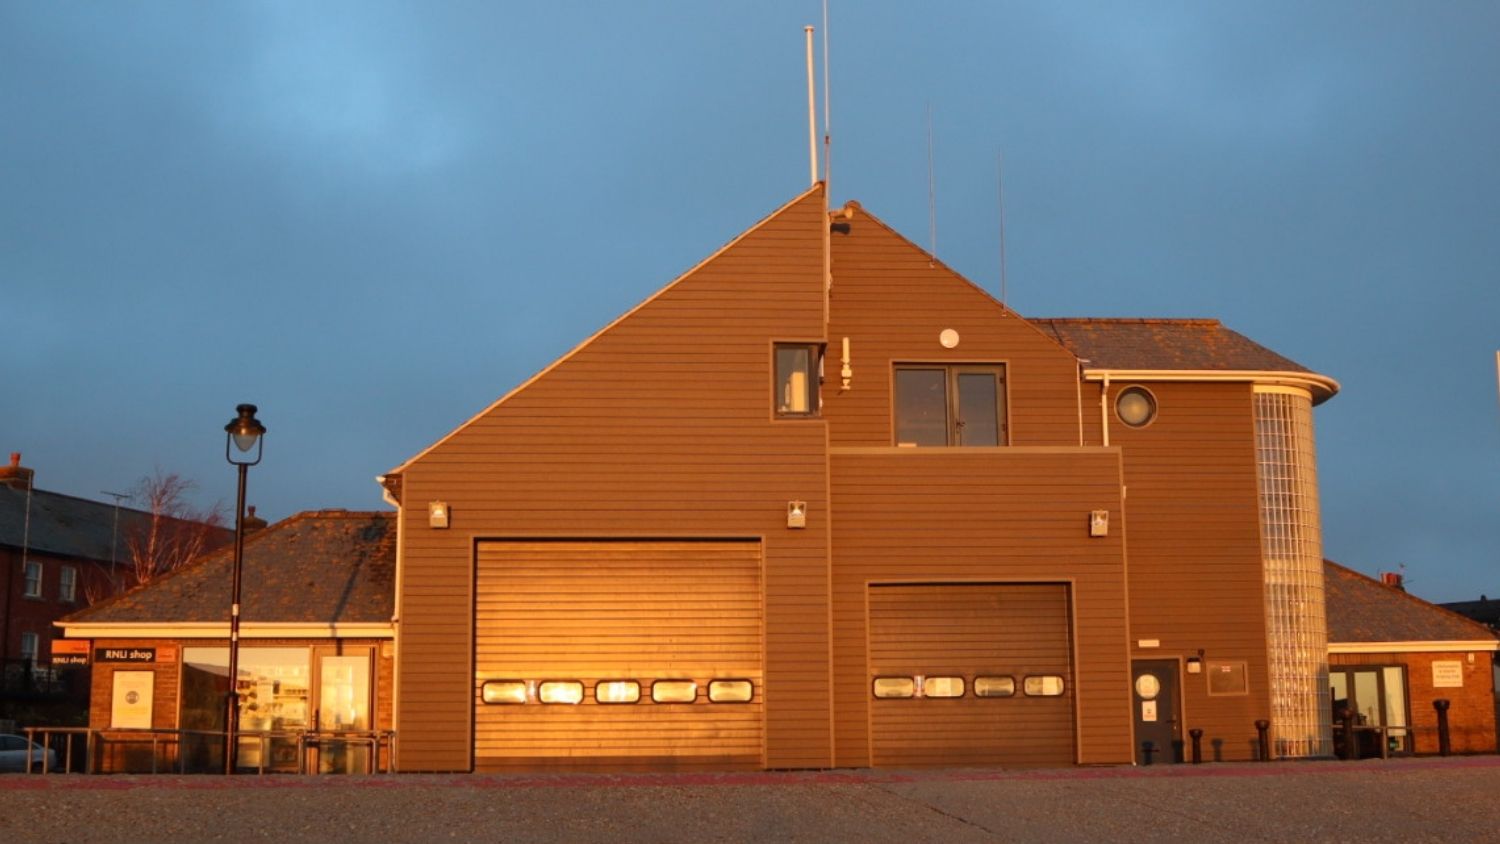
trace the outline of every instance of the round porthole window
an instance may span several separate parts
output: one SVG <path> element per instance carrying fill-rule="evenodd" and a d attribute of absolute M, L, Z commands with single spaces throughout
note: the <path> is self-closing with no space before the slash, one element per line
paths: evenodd
<path fill-rule="evenodd" d="M 1133 386 L 1120 391 L 1116 401 L 1116 411 L 1119 418 L 1126 425 L 1132 427 L 1144 427 L 1154 420 L 1157 413 L 1157 404 L 1151 393 L 1143 387 Z"/>

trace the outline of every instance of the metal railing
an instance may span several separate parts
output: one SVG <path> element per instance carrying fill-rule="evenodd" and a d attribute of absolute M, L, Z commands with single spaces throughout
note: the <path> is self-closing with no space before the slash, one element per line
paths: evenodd
<path fill-rule="evenodd" d="M 33 763 L 39 763 L 36 772 L 50 773 L 54 770 L 47 754 L 42 752 L 37 760 L 32 757 L 36 744 L 56 751 L 58 743 L 63 745 L 60 766 L 63 773 L 75 773 L 76 740 L 81 739 L 84 759 L 79 773 L 115 773 L 117 766 L 105 764 L 112 749 L 127 752 L 132 747 L 150 746 L 150 773 L 189 773 L 190 744 L 202 748 L 200 756 L 211 757 L 216 749 L 221 755 L 226 736 L 225 731 L 170 729 L 100 729 L 77 727 L 26 727 L 25 734 L 30 746 L 27 751 L 27 772 L 33 772 Z M 258 753 L 253 767 L 257 775 L 280 771 L 279 766 L 267 762 L 273 758 L 273 746 L 277 742 L 294 747 L 295 774 L 323 773 L 309 768 L 312 751 L 317 750 L 320 770 L 326 759 L 335 755 L 347 761 L 351 749 L 363 751 L 364 774 L 396 773 L 396 732 L 392 730 L 353 731 L 242 731 L 236 732 L 244 754 L 244 744 L 252 743 Z M 220 754 L 218 765 L 192 763 L 192 772 L 220 772 L 223 758 Z M 382 750 L 386 762 L 382 769 Z"/>

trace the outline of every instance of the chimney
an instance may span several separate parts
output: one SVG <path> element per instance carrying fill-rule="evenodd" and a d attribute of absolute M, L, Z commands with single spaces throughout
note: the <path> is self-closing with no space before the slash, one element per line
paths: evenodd
<path fill-rule="evenodd" d="M 1396 572 L 1382 572 L 1380 575 L 1380 580 L 1383 585 L 1397 590 L 1404 591 L 1404 578 L 1403 574 Z"/>
<path fill-rule="evenodd" d="M 6 486 L 21 490 L 29 490 L 32 486 L 35 471 L 21 465 L 21 452 L 11 452 L 9 465 L 5 467 L 0 467 L 0 485 Z"/>
<path fill-rule="evenodd" d="M 256 507 L 252 505 L 247 508 L 248 513 L 243 522 L 244 531 L 248 534 L 257 531 L 266 527 L 268 523 L 265 519 L 260 518 L 256 516 Z"/>

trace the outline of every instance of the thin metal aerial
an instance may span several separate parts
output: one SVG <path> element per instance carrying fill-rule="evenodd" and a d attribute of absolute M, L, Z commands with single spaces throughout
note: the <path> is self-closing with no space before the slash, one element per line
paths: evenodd
<path fill-rule="evenodd" d="M 927 156 L 929 191 L 930 263 L 935 263 L 937 257 L 935 187 L 933 155 L 932 107 L 929 100 L 927 107 Z"/>
<path fill-rule="evenodd" d="M 824 178 L 825 196 L 829 188 L 831 168 L 831 119 L 829 73 L 829 0 L 823 0 L 822 8 L 823 14 L 823 54 L 822 58 L 823 80 L 824 132 L 823 138 L 824 150 Z"/>
<path fill-rule="evenodd" d="M 1003 153 L 997 149 L 997 194 L 999 214 L 999 250 L 1000 272 L 1000 303 L 1006 304 L 1008 289 L 1007 281 L 1006 240 L 1005 223 L 1005 213 L 1003 187 Z"/>
<path fill-rule="evenodd" d="M 808 24 L 805 28 L 808 109 L 810 185 L 818 182 L 818 153 L 817 146 L 816 105 L 814 51 L 814 27 Z"/>

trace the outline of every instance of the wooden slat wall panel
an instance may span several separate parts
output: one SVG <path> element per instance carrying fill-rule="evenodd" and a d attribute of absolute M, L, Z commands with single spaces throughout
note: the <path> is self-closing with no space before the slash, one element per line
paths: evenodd
<path fill-rule="evenodd" d="M 851 221 L 849 234 L 832 234 L 833 277 L 829 327 L 830 348 L 835 359 L 843 336 L 850 338 L 854 379 L 850 391 L 825 388 L 825 414 L 831 421 L 831 441 L 834 446 L 893 446 L 891 396 L 893 362 L 959 363 L 974 362 L 1006 363 L 1011 445 L 1080 445 L 1078 360 L 1058 343 L 941 264 L 932 265 L 926 253 L 860 209 Z M 943 349 L 937 338 L 948 327 L 960 333 L 960 343 L 955 349 Z M 836 387 L 837 366 L 829 365 L 829 385 Z"/>
<path fill-rule="evenodd" d="M 874 699 L 870 700 L 872 760 L 877 766 L 958 765 L 1069 765 L 1075 760 L 1072 659 L 1067 586 L 1059 584 L 874 585 L 869 588 L 869 679 L 880 676 L 963 676 L 967 684 L 964 697 L 953 699 Z M 978 675 L 1014 677 L 1018 693 L 1012 698 L 975 698 L 972 679 Z M 1021 692 L 1026 675 L 1062 675 L 1066 692 L 1057 698 L 1027 697 Z"/>
<path fill-rule="evenodd" d="M 1183 675 L 1184 729 L 1204 728 L 1204 744 L 1221 739 L 1226 760 L 1251 758 L 1256 734 L 1253 721 L 1270 716 L 1262 571 L 1251 386 L 1247 384 L 1147 383 L 1159 406 L 1158 418 L 1146 428 L 1133 429 L 1121 424 L 1112 412 L 1116 395 L 1130 383 L 1116 382 L 1109 386 L 1111 444 L 1121 447 L 1128 492 L 1132 641 L 1158 639 L 1160 648 L 1135 650 L 1136 658 L 1184 658 L 1203 652 L 1208 659 L 1247 660 L 1251 694 L 1237 697 L 1207 696 L 1205 674 Z"/>
<path fill-rule="evenodd" d="M 762 669 L 761 558 L 759 544 L 742 542 L 514 542 L 481 542 L 477 562 L 475 697 L 476 769 L 488 771 L 555 768 L 757 768 L 762 767 L 764 674 Z M 585 702 L 579 705 L 483 705 L 481 687 L 487 679 L 578 680 L 586 684 Z M 693 679 L 701 685 L 695 704 L 654 704 L 649 698 L 650 683 L 657 679 Z M 706 699 L 708 679 L 750 679 L 756 694 L 749 704 L 712 704 Z M 592 701 L 596 682 L 616 679 L 641 681 L 642 702 L 605 706 Z"/>
<path fill-rule="evenodd" d="M 467 770 L 471 763 L 474 541 L 507 537 L 764 537 L 767 766 L 822 767 L 832 763 L 829 694 L 826 422 L 771 419 L 771 350 L 773 340 L 818 341 L 823 335 L 823 238 L 826 225 L 822 193 L 815 191 L 788 206 L 509 398 L 427 452 L 404 471 L 401 649 L 398 719 L 402 770 Z M 450 530 L 431 530 L 426 523 L 426 501 L 445 500 L 453 510 Z M 787 500 L 808 501 L 810 518 L 806 530 L 789 531 L 784 524 Z"/>
<path fill-rule="evenodd" d="M 1071 683 L 1077 703 L 1077 759 L 1085 763 L 1122 763 L 1131 761 L 1126 589 L 1119 454 L 1113 449 L 1008 449 L 960 452 L 949 449 L 890 449 L 876 453 L 833 450 L 833 494 L 838 503 L 834 531 L 834 627 L 838 765 L 870 765 L 869 664 L 866 597 L 871 583 L 1067 582 L 1071 591 L 1076 655 Z M 1086 518 L 1095 509 L 1109 510 L 1112 524 L 1110 536 L 1089 538 Z"/>

